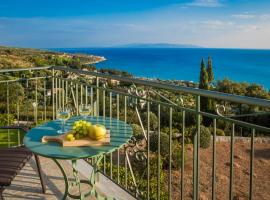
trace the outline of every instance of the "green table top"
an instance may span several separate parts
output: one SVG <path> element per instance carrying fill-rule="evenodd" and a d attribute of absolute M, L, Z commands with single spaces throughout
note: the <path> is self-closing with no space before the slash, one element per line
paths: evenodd
<path fill-rule="evenodd" d="M 117 149 L 126 144 L 131 137 L 133 132 L 131 126 L 120 120 L 101 117 L 90 117 L 90 116 L 85 119 L 93 124 L 103 124 L 106 128 L 110 130 L 111 141 L 109 145 L 97 147 L 62 147 L 62 145 L 55 142 L 42 143 L 41 138 L 45 135 L 49 136 L 53 136 L 58 135 L 57 132 L 60 128 L 61 121 L 57 120 L 51 121 L 36 127 L 32 129 L 25 135 L 24 139 L 24 143 L 26 147 L 35 153 L 42 156 L 51 158 L 62 159 L 76 159 L 93 157 L 98 155 L 112 152 Z M 66 124 L 66 129 L 71 129 L 73 123 L 78 120 L 83 118 L 76 116 L 69 119 Z"/>

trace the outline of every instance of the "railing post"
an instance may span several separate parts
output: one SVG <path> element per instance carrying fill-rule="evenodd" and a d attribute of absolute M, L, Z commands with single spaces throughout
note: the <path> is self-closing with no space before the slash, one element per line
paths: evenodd
<path fill-rule="evenodd" d="M 90 90 L 90 96 L 91 110 L 92 110 L 91 115 L 94 116 L 94 109 L 93 96 L 93 87 L 91 87 Z"/>
<path fill-rule="evenodd" d="M 10 115 L 9 102 L 9 84 L 7 81 L 6 85 L 7 83 L 6 87 L 7 89 L 6 93 L 7 92 L 6 96 L 7 94 L 7 123 L 8 127 L 10 124 L 10 120 L 9 113 Z"/>
<path fill-rule="evenodd" d="M 62 85 L 61 89 L 62 93 L 62 107 L 64 110 L 65 106 L 65 82 L 66 81 L 62 80 Z"/>
<path fill-rule="evenodd" d="M 199 200 L 199 157 L 200 139 L 200 126 L 201 118 L 199 113 L 200 111 L 200 96 L 197 95 L 196 98 L 196 120 L 197 124 L 196 125 L 196 129 L 195 134 L 193 138 L 193 199 Z"/>
<path fill-rule="evenodd" d="M 58 108 L 58 80 L 59 79 L 55 78 L 55 114 L 57 112 Z"/>
<path fill-rule="evenodd" d="M 229 194 L 229 199 L 232 200 L 233 200 L 233 188 L 234 176 L 233 178 L 234 174 L 234 141 L 235 129 L 235 125 L 233 122 L 232 127 L 231 139 L 230 150 L 230 177 Z"/>
<path fill-rule="evenodd" d="M 35 123 L 37 126 L 37 121 L 38 115 L 37 117 L 38 113 L 38 104 L 37 100 L 38 102 L 37 97 L 37 86 L 38 82 L 36 77 L 35 84 L 35 105 L 34 110 L 35 108 L 34 113 L 35 111 L 35 117 L 34 115 L 35 119 Z"/>
<path fill-rule="evenodd" d="M 64 81 L 66 82 L 65 89 L 65 103 L 67 106 L 69 102 L 68 101 L 68 89 L 69 87 L 68 86 L 69 82 L 68 81 Z"/>
<path fill-rule="evenodd" d="M 46 79 L 44 79 L 44 120 L 47 121 L 47 109 L 46 106 L 47 108 L 47 104 L 46 95 L 47 95 L 46 92 Z"/>
<path fill-rule="evenodd" d="M 19 100 L 17 101 L 16 102 L 17 116 L 17 125 L 19 125 L 20 113 L 20 101 Z M 17 88 L 16 94 L 17 92 L 17 98 L 19 95 L 18 90 Z"/>
<path fill-rule="evenodd" d="M 185 155 L 184 156 L 185 150 L 185 111 L 182 111 L 182 153 L 181 168 L 181 200 L 185 199 L 184 198 L 184 163 L 185 159 L 184 161 Z"/>
<path fill-rule="evenodd" d="M 147 199 L 149 200 L 150 198 L 150 181 L 149 183 L 150 175 L 150 104 L 151 103 L 147 102 Z"/>
<path fill-rule="evenodd" d="M 77 82 L 75 88 L 76 86 L 76 114 L 78 117 L 79 113 L 79 102 L 78 97 L 79 99 L 78 94 L 78 84 Z"/>
<path fill-rule="evenodd" d="M 59 77 L 58 82 L 58 100 L 59 100 L 58 104 L 60 109 L 64 109 L 63 108 L 61 104 L 62 103 L 61 98 L 61 80 Z"/>
<path fill-rule="evenodd" d="M 80 104 L 83 104 L 83 85 L 81 83 L 80 88 Z"/>
<path fill-rule="evenodd" d="M 215 200 L 216 198 L 216 119 L 214 119 L 213 124 L 213 129 L 214 127 L 213 134 L 213 145 L 212 162 L 212 200 Z"/>
<path fill-rule="evenodd" d="M 254 141 L 255 133 L 255 129 L 252 129 L 251 142 L 250 157 L 250 178 L 249 182 L 250 180 L 249 187 L 249 200 L 252 200 L 253 198 L 253 176 L 254 160 Z"/>
<path fill-rule="evenodd" d="M 170 117 L 169 122 L 170 120 L 169 125 L 169 182 L 168 186 L 169 196 L 169 200 L 173 199 L 172 198 L 172 183 L 171 185 L 172 179 L 172 174 L 171 172 L 172 164 L 171 160 L 172 162 L 172 107 L 170 107 Z"/>
<path fill-rule="evenodd" d="M 52 71 L 52 87 L 51 91 L 52 99 L 52 103 L 53 117 L 53 121 L 55 118 L 55 93 L 54 95 L 55 91 L 55 87 L 54 89 L 55 84 L 54 86 L 55 81 L 55 77 L 54 79 L 55 74 L 55 70 L 53 68 Z"/>
<path fill-rule="evenodd" d="M 99 116 L 99 88 L 98 90 L 99 84 L 99 79 L 100 78 L 96 77 L 96 116 Z"/>
<path fill-rule="evenodd" d="M 160 119 L 161 115 L 160 110 L 160 104 L 158 104 L 158 164 L 157 162 L 158 166 L 158 175 L 157 179 L 158 187 L 157 194 L 158 200 L 160 200 L 160 173 L 161 169 L 160 162 L 161 162 L 160 147 L 161 140 L 160 140 L 161 138 L 160 133 L 161 135 L 160 126 Z"/>
<path fill-rule="evenodd" d="M 88 105 L 88 86 L 86 84 L 85 89 L 85 104 Z"/>

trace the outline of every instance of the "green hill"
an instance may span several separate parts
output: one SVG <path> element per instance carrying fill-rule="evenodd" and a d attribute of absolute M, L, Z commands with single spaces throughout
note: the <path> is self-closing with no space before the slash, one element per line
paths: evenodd
<path fill-rule="evenodd" d="M 61 66 L 65 65 L 70 67 L 74 66 L 78 66 L 95 63 L 103 60 L 104 58 L 98 56 L 79 54 L 69 54 L 65 53 L 57 52 L 42 50 L 26 48 L 20 48 L 6 47 L 0 46 L 0 69 L 21 68 L 46 66 L 50 65 Z"/>

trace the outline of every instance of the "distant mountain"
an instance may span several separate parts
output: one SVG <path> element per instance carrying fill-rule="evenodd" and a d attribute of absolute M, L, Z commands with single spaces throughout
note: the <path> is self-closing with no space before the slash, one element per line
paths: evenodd
<path fill-rule="evenodd" d="M 129 44 L 117 46 L 115 47 L 126 48 L 200 48 L 202 47 L 190 44 L 178 44 L 162 43 L 132 43 L 134 44 Z"/>

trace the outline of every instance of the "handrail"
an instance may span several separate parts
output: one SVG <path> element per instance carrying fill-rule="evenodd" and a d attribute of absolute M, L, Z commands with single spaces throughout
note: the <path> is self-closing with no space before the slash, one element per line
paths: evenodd
<path fill-rule="evenodd" d="M 45 66 L 43 67 L 37 67 L 23 68 L 6 69 L 0 69 L 0 73 L 10 72 L 25 71 L 31 71 L 40 70 L 49 69 L 53 67 L 51 66 Z"/>
<path fill-rule="evenodd" d="M 221 92 L 205 90 L 197 88 L 193 88 L 184 86 L 178 86 L 170 84 L 155 82 L 157 81 L 152 81 L 139 79 L 135 78 L 131 78 L 119 76 L 107 74 L 95 72 L 86 71 L 74 69 L 69 68 L 61 66 L 53 66 L 52 69 L 65 71 L 68 72 L 78 73 L 92 76 L 111 79 L 125 82 L 138 84 L 164 89 L 180 92 L 190 93 L 192 94 L 201 96 L 214 98 L 222 100 L 228 101 L 245 104 L 261 106 L 266 108 L 270 108 L 270 101 L 268 100 L 251 97 L 237 95 L 224 93 Z"/>
<path fill-rule="evenodd" d="M 71 72 L 88 75 L 98 77 L 111 79 L 130 83 L 134 83 L 153 87 L 175 91 L 188 93 L 201 96 L 214 98 L 222 100 L 245 104 L 261 106 L 266 108 L 270 108 L 270 100 L 261 99 L 257 98 L 230 94 L 214 91 L 205 90 L 197 88 L 193 88 L 184 86 L 178 86 L 170 84 L 162 83 L 155 81 L 144 80 L 136 78 L 131 78 L 114 75 L 107 74 L 96 72 L 85 71 L 76 69 L 72 69 L 64 66 L 47 66 L 43 67 L 22 68 L 12 69 L 0 69 L 0 73 L 8 72 L 25 71 L 29 71 L 49 69 L 62 70 L 62 71 Z"/>

